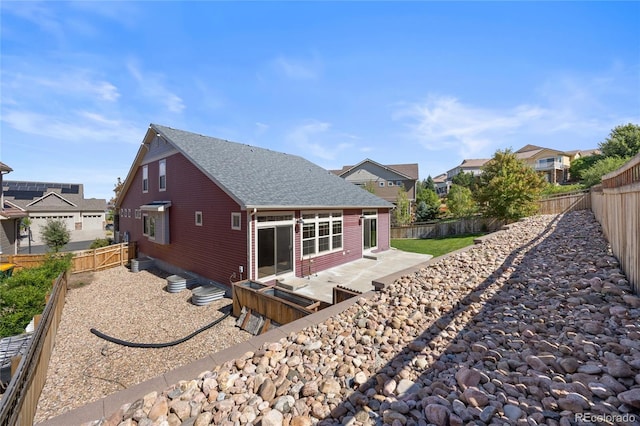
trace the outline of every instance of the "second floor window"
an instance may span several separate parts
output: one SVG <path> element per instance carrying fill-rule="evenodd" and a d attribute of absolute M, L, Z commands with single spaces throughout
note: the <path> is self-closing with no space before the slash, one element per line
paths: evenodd
<path fill-rule="evenodd" d="M 164 159 L 159 161 L 159 190 L 162 191 L 166 190 L 166 160 Z"/>
<path fill-rule="evenodd" d="M 144 193 L 148 192 L 149 187 L 148 184 L 148 165 L 144 165 L 142 169 L 142 189 Z"/>

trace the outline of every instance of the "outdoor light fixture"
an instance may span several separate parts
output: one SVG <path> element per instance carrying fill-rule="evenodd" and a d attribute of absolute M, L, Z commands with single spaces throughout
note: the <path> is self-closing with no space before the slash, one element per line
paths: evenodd
<path fill-rule="evenodd" d="M 298 233 L 301 225 L 304 225 L 304 220 L 302 218 L 298 218 L 297 220 L 296 218 L 295 232 Z"/>

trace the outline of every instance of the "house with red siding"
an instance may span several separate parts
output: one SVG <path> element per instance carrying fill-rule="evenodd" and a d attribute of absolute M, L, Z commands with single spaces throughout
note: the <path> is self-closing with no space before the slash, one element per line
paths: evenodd
<path fill-rule="evenodd" d="M 290 277 L 304 277 L 322 270 L 359 259 L 370 253 L 389 249 L 390 210 L 393 205 L 301 157 L 175 129 L 151 123 L 116 202 L 116 239 L 136 241 L 139 257 L 146 256 L 155 260 L 163 269 L 189 272 L 208 282 L 228 285 L 235 280 L 250 279 L 269 282 Z"/>

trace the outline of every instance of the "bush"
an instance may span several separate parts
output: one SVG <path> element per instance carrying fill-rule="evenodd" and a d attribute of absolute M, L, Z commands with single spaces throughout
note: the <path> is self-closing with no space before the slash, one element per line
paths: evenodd
<path fill-rule="evenodd" d="M 71 268 L 71 255 L 59 256 L 50 255 L 46 258 L 44 264 L 38 267 L 19 270 L 0 284 L 0 338 L 23 333 L 25 328 L 34 316 L 42 313 L 45 306 L 45 296 L 50 292 L 53 281 L 60 273 Z"/>
<path fill-rule="evenodd" d="M 96 238 L 91 244 L 89 248 L 91 249 L 95 249 L 108 246 L 112 243 L 111 239 L 107 238 Z"/>
<path fill-rule="evenodd" d="M 548 196 L 567 193 L 579 191 L 585 189 L 583 185 L 579 184 L 565 185 L 555 185 L 549 183 L 543 188 L 542 193 L 542 197 Z"/>
<path fill-rule="evenodd" d="M 583 185 L 588 188 L 601 183 L 602 176 L 616 170 L 626 163 L 628 160 L 627 158 L 611 157 L 606 157 L 597 162 L 582 173 L 583 179 Z"/>

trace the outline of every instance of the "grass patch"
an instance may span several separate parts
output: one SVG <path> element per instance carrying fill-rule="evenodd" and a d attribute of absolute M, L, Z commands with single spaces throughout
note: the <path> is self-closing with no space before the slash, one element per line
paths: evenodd
<path fill-rule="evenodd" d="M 427 254 L 437 257 L 450 252 L 473 244 L 474 239 L 485 234 L 468 234 L 434 239 L 391 239 L 391 246 L 399 250 L 416 253 Z"/>

